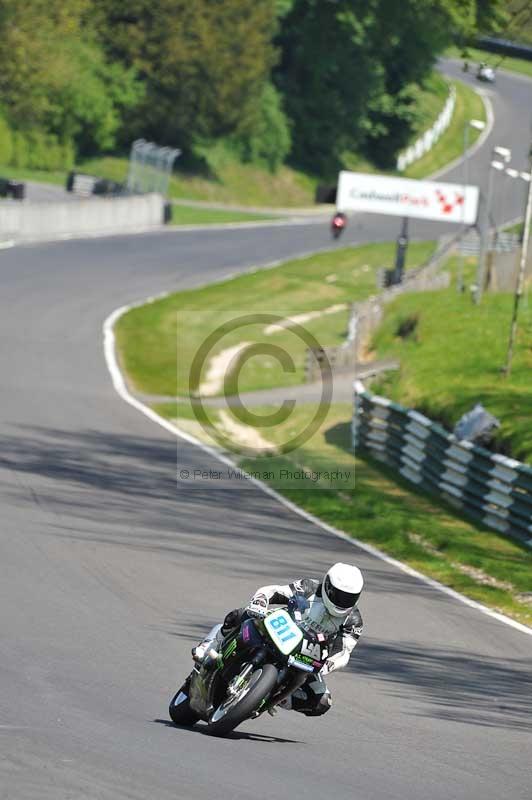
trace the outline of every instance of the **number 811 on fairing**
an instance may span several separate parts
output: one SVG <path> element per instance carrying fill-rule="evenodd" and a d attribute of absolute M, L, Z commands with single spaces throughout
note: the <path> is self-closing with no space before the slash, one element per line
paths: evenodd
<path fill-rule="evenodd" d="M 303 633 L 285 610 L 279 609 L 267 616 L 264 620 L 264 626 L 277 647 L 284 655 L 290 654 L 299 645 L 303 638 Z"/>

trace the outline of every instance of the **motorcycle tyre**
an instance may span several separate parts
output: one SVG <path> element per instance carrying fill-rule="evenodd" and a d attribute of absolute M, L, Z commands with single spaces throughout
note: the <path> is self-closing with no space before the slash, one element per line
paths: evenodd
<path fill-rule="evenodd" d="M 176 725 L 189 727 L 193 725 L 199 720 L 199 716 L 190 708 L 190 702 L 188 694 L 188 686 L 185 682 L 175 694 L 172 699 L 169 706 L 169 716 Z M 188 697 L 176 706 L 174 704 L 176 699 L 181 692 L 185 693 Z"/>
<path fill-rule="evenodd" d="M 265 664 L 262 668 L 262 674 L 257 682 L 248 693 L 235 706 L 231 708 L 223 718 L 216 722 L 209 722 L 208 726 L 208 730 L 211 735 L 222 737 L 233 731 L 239 725 L 246 720 L 250 718 L 253 712 L 257 710 L 263 700 L 269 696 L 277 684 L 278 674 L 277 668 L 271 664 Z"/>

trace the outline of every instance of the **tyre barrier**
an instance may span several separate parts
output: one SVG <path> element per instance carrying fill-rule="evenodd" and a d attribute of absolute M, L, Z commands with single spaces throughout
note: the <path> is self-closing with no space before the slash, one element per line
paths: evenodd
<path fill-rule="evenodd" d="M 124 185 L 115 181 L 73 171 L 68 174 L 65 187 L 66 191 L 84 196 L 96 195 L 103 196 L 114 196 L 126 193 Z"/>
<path fill-rule="evenodd" d="M 368 451 L 372 456 L 398 471 L 403 478 L 434 495 L 435 494 L 483 525 L 513 538 L 532 548 L 532 467 L 502 455 L 493 453 L 466 440 L 460 440 L 436 423 L 414 410 L 408 409 L 390 400 L 368 392 L 358 380 L 355 384 L 355 402 L 352 429 L 353 447 Z"/>
<path fill-rule="evenodd" d="M 16 181 L 3 178 L 0 178 L 0 197 L 10 197 L 16 200 L 24 200 L 26 187 L 23 182 Z"/>

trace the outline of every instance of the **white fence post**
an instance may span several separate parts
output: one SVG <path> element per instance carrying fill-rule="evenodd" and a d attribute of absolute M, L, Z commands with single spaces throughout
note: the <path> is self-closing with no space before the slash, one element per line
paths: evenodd
<path fill-rule="evenodd" d="M 454 112 L 456 101 L 456 90 L 453 84 L 451 85 L 447 99 L 443 109 L 432 127 L 423 134 L 411 145 L 397 157 L 396 167 L 399 172 L 403 172 L 408 166 L 416 161 L 432 149 L 434 145 L 450 124 Z"/>

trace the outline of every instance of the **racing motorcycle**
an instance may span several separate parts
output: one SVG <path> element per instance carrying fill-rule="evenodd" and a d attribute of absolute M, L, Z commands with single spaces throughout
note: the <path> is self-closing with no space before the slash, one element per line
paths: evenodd
<path fill-rule="evenodd" d="M 337 212 L 333 217 L 331 221 L 331 231 L 333 239 L 338 239 L 342 233 L 347 223 L 347 219 L 345 214 L 341 212 Z"/>
<path fill-rule="evenodd" d="M 301 619 L 308 602 L 303 597 L 291 598 L 287 607 L 270 610 L 244 619 L 238 631 L 229 635 L 223 642 L 215 666 L 211 663 L 195 664 L 191 673 L 170 702 L 169 713 L 174 723 L 181 726 L 192 726 L 201 719 L 207 723 L 209 732 L 216 736 L 225 736 L 246 720 L 257 718 L 266 711 L 286 699 L 307 680 L 310 674 L 320 672 L 328 658 L 329 642 L 324 634 L 311 632 Z"/>

